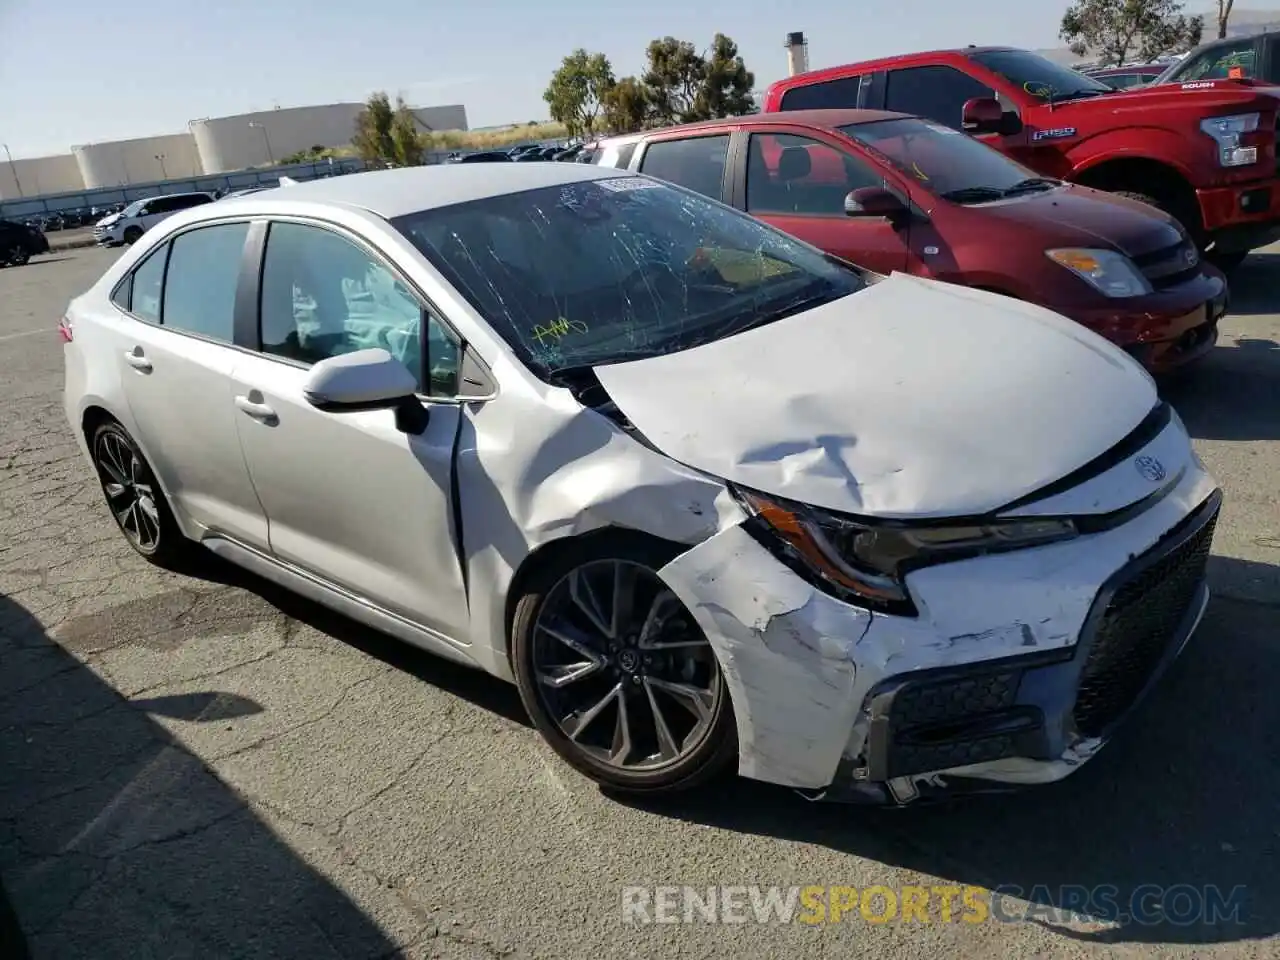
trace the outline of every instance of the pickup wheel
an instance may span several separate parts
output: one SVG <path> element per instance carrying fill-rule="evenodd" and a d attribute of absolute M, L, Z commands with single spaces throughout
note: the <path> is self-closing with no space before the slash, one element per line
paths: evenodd
<path fill-rule="evenodd" d="M 1165 213 L 1178 219 L 1175 213 L 1170 209 L 1168 204 L 1162 202 L 1151 195 L 1130 191 L 1111 191 L 1116 195 L 1147 204 Z"/>

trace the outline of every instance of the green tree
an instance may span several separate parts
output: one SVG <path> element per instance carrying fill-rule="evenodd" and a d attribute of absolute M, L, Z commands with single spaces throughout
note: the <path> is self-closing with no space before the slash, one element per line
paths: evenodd
<path fill-rule="evenodd" d="M 676 124 L 705 119 L 709 116 L 704 99 L 700 99 L 707 72 L 707 63 L 692 43 L 668 36 L 650 42 L 646 51 L 647 67 L 641 79 L 646 91 L 653 119 L 660 124 Z"/>
<path fill-rule="evenodd" d="M 752 92 L 755 82 L 754 74 L 747 69 L 735 42 L 724 34 L 716 33 L 706 63 L 703 85 L 703 101 L 709 118 L 716 119 L 741 115 L 756 112 L 757 106 Z"/>
<path fill-rule="evenodd" d="M 615 134 L 633 133 L 642 130 L 649 124 L 651 113 L 651 105 L 647 89 L 644 84 L 632 76 L 620 78 L 605 95 L 601 119 L 609 132 Z"/>
<path fill-rule="evenodd" d="M 1184 15 L 1182 0 L 1076 0 L 1061 20 L 1060 36 L 1076 55 L 1096 54 L 1104 65 L 1124 63 L 1135 55 L 1142 60 L 1151 60 L 1162 54 L 1186 49 L 1199 43 L 1203 32 L 1203 17 Z"/>
<path fill-rule="evenodd" d="M 416 166 L 423 162 L 423 145 L 417 118 L 403 98 L 397 98 L 397 105 L 392 119 L 390 131 L 394 155 L 389 159 L 395 164 L 401 166 Z"/>
<path fill-rule="evenodd" d="M 753 73 L 747 69 L 735 41 L 717 32 L 708 51 L 701 54 L 692 43 L 667 37 L 652 41 L 647 48 L 647 69 L 641 77 L 653 122 L 670 124 L 722 118 L 754 112 L 757 108 L 752 91 L 755 81 Z"/>
<path fill-rule="evenodd" d="M 553 120 L 563 123 L 571 137 L 592 133 L 608 92 L 615 82 L 610 61 L 602 53 L 590 53 L 580 47 L 564 58 L 543 95 Z"/>
<path fill-rule="evenodd" d="M 390 162 L 395 156 L 395 142 L 392 131 L 395 112 L 385 91 L 370 95 L 365 107 L 356 118 L 355 124 L 356 130 L 352 143 L 361 159 L 369 163 Z"/>

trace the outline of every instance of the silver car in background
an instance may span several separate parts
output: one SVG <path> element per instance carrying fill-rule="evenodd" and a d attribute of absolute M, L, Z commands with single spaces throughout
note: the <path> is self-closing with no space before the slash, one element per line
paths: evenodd
<path fill-rule="evenodd" d="M 153 562 L 183 567 L 200 547 L 419 647 L 515 683 L 537 728 L 564 760 L 609 789 L 652 794 L 689 788 L 726 769 L 821 796 L 898 803 L 947 789 L 995 789 L 1062 778 L 1091 757 L 1189 638 L 1208 602 L 1204 573 L 1221 496 L 1151 379 L 1119 349 L 1062 317 L 1028 304 L 927 279 L 869 274 L 714 201 L 646 177 L 584 164 L 458 164 L 356 174 L 227 199 L 166 219 L 70 304 L 64 323 L 67 415 L 128 543 Z"/>

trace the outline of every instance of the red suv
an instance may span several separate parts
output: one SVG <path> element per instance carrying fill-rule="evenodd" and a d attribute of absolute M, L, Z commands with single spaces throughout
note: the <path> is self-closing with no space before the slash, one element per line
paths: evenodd
<path fill-rule="evenodd" d="M 843 259 L 884 274 L 899 271 L 979 288 L 1040 304 L 1077 321 L 1122 346 L 1152 371 L 1164 371 L 1205 355 L 1216 342 L 1218 321 L 1226 309 L 1227 289 L 1222 273 L 1200 259 L 1195 245 L 1174 219 L 1143 203 L 1040 176 L 980 142 L 940 124 L 916 117 L 871 110 L 812 110 L 750 116 L 665 129 L 604 142 L 597 163 L 636 170 L 721 200 Z"/>

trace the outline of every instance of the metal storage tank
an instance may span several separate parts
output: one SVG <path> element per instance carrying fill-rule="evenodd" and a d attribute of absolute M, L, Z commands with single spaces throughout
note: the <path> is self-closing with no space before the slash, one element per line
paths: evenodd
<path fill-rule="evenodd" d="M 11 159 L 6 151 L 0 155 L 0 199 L 10 200 L 47 194 L 79 190 L 84 188 L 80 167 L 72 154 L 46 156 L 33 158 Z"/>
<path fill-rule="evenodd" d="M 316 147 L 342 147 L 350 145 L 355 129 L 356 119 L 364 108 L 364 103 L 339 103 L 334 104 L 271 110 L 226 117 L 191 120 L 189 125 L 204 171 L 211 174 L 277 164 L 290 155 Z M 461 105 L 412 108 L 424 130 L 467 129 L 465 107 Z"/>
<path fill-rule="evenodd" d="M 139 183 L 198 176 L 203 172 L 194 139 L 189 133 L 185 133 L 77 146 L 72 148 L 86 188 L 110 187 L 131 183 Z"/>

